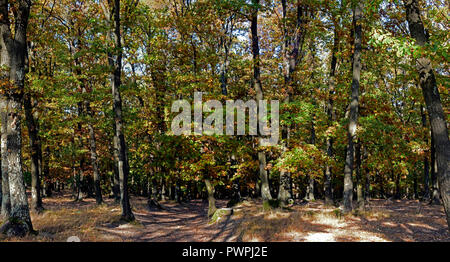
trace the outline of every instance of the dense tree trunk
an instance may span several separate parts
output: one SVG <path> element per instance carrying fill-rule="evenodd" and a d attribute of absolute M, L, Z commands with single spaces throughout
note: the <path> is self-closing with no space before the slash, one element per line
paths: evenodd
<path fill-rule="evenodd" d="M 428 151 L 426 151 L 424 155 L 423 165 L 424 185 L 424 190 L 422 198 L 422 200 L 427 201 L 430 199 L 429 180 L 429 170 L 430 172 L 429 164 Z M 420 107 L 422 123 L 422 127 L 426 129 L 426 115 L 424 111 L 422 104 Z M 425 144 L 428 144 L 428 139 L 425 135 L 424 140 Z"/>
<path fill-rule="evenodd" d="M 428 113 L 431 126 L 432 135 L 435 143 L 437 166 L 437 177 L 442 200 L 446 214 L 448 226 L 450 231 L 450 143 L 445 115 L 443 109 L 433 70 L 430 59 L 422 57 L 416 60 L 416 65 L 419 75 L 419 83 L 422 90 Z M 428 41 L 420 15 L 419 5 L 417 0 L 404 0 L 406 11 L 406 18 L 408 22 L 409 30 L 412 38 L 414 38 L 417 45 L 424 46 Z"/>
<path fill-rule="evenodd" d="M 329 87 L 328 98 L 327 103 L 328 127 L 332 126 L 334 121 L 336 121 L 336 116 L 335 111 L 333 105 L 333 96 L 335 92 L 335 88 L 336 84 L 335 79 L 335 75 L 337 63 L 337 59 L 336 54 L 338 51 L 338 43 L 339 39 L 337 33 L 337 23 L 335 23 L 334 28 L 333 49 L 332 47 L 331 62 L 330 70 Z M 332 172 L 331 165 L 327 161 L 325 169 L 324 184 L 325 204 L 329 205 L 333 204 L 332 189 Z M 330 161 L 334 158 L 333 145 L 333 137 L 329 136 L 327 139 L 327 155 Z"/>
<path fill-rule="evenodd" d="M 217 209 L 215 202 L 214 192 L 215 193 L 214 187 L 211 183 L 210 179 L 206 178 L 208 179 L 205 179 L 205 184 L 207 192 L 208 198 L 208 217 L 212 217 Z"/>
<path fill-rule="evenodd" d="M 308 182 L 306 192 L 306 199 L 310 201 L 314 201 L 315 199 L 314 190 L 315 192 L 314 184 L 315 186 L 315 181 L 313 176 L 309 175 L 307 177 Z M 310 144 L 313 145 L 315 144 L 316 136 L 315 131 L 314 120 L 314 116 L 313 114 L 312 118 L 310 130 Z"/>
<path fill-rule="evenodd" d="M 354 141 L 357 127 L 359 104 L 359 87 L 361 68 L 361 42 L 362 32 L 361 28 L 362 8 L 362 3 L 358 2 L 354 8 L 353 13 L 354 35 L 354 48 L 352 68 L 353 74 L 351 90 L 351 99 L 349 107 L 348 142 L 344 171 L 344 182 L 343 203 L 344 201 L 343 209 L 345 213 L 351 212 L 353 208 L 352 204 L 353 192 L 353 181 L 352 181 L 354 154 Z"/>
<path fill-rule="evenodd" d="M 182 199 L 181 192 L 180 181 L 178 178 L 175 183 L 175 199 L 177 203 L 181 203 L 181 197 Z"/>
<path fill-rule="evenodd" d="M 40 161 L 43 163 L 42 167 L 43 185 L 43 196 L 50 197 L 52 196 L 51 179 L 50 181 L 49 174 L 49 166 L 50 150 L 48 146 L 46 146 L 45 151 L 44 150 L 45 154 L 43 157 L 41 153 L 40 159 L 41 158 L 45 159 Z M 75 168 L 74 171 L 76 171 Z"/>
<path fill-rule="evenodd" d="M 440 200 L 439 188 L 437 180 L 437 168 L 436 153 L 436 149 L 433 136 L 432 138 L 431 136 L 431 158 L 430 156 L 431 164 L 431 191 L 430 202 L 428 203 L 432 204 L 439 205 L 441 201 Z"/>
<path fill-rule="evenodd" d="M 92 109 L 89 101 L 85 98 L 83 102 L 84 112 L 81 112 L 91 118 L 88 121 L 89 143 L 90 157 L 93 175 L 93 189 L 95 193 L 96 202 L 99 206 L 103 202 L 102 193 L 101 195 L 100 178 L 97 156 L 97 148 L 95 135 L 95 131 L 93 126 L 92 121 L 94 121 L 94 113 Z M 88 92 L 86 83 L 82 81 L 81 88 L 82 94 L 86 94 Z"/>
<path fill-rule="evenodd" d="M 314 191 L 314 185 L 315 181 L 314 178 L 311 177 L 311 175 L 308 175 L 307 178 L 307 183 L 306 194 L 305 199 L 309 201 L 313 201 L 315 200 Z"/>
<path fill-rule="evenodd" d="M 7 135 L 6 131 L 7 121 L 7 113 L 6 98 L 2 97 L 0 102 L 1 104 L 1 110 L 0 114 L 1 120 L 1 162 L 2 184 L 2 195 L 1 210 L 1 214 L 3 218 L 8 219 L 10 215 L 11 203 L 10 204 L 9 181 L 8 170 L 7 149 L 6 145 Z"/>
<path fill-rule="evenodd" d="M 220 82 L 222 93 L 225 97 L 228 93 L 227 87 L 228 81 L 227 72 L 229 65 L 230 61 L 229 60 L 229 52 L 231 47 L 233 35 L 234 21 L 234 14 L 226 19 L 222 28 L 223 35 L 220 39 L 220 45 L 223 50 L 223 55 L 220 67 Z"/>
<path fill-rule="evenodd" d="M 158 200 L 158 193 L 157 184 L 155 180 L 153 179 L 148 179 L 148 202 L 147 200 L 148 208 L 151 209 L 155 209 L 159 210 L 163 209 Z"/>
<path fill-rule="evenodd" d="M 30 147 L 31 149 L 31 210 L 38 213 L 43 210 L 41 195 L 40 183 L 41 173 L 39 157 L 40 146 L 38 142 L 39 140 L 38 136 L 39 136 L 38 132 L 37 119 L 34 118 L 32 110 L 33 109 L 30 96 L 26 95 L 24 99 L 24 104 L 26 120 L 28 130 Z"/>
<path fill-rule="evenodd" d="M 258 33 L 258 18 L 259 0 L 252 0 L 251 26 L 251 40 L 252 44 L 253 66 L 253 87 L 255 91 L 256 95 L 256 100 L 258 104 L 263 98 L 263 94 L 262 85 L 260 77 L 260 55 Z M 272 198 L 270 191 L 268 173 L 266 169 L 266 155 L 264 151 L 258 149 L 259 170 L 259 174 L 261 181 L 261 196 L 264 201 L 271 200 Z M 257 142 L 259 143 L 261 137 L 258 137 Z"/>
<path fill-rule="evenodd" d="M 355 156 L 356 160 L 355 163 L 356 165 L 355 172 L 357 184 L 357 202 L 358 208 L 363 211 L 365 207 L 365 203 L 363 193 L 363 181 L 361 171 L 361 143 L 358 139 L 358 143 L 356 144 L 355 151 Z"/>
<path fill-rule="evenodd" d="M 119 177 L 119 173 L 116 160 L 116 150 L 114 150 L 114 145 L 112 150 L 113 152 L 114 161 L 113 162 L 113 174 L 111 178 L 112 185 L 111 192 L 115 202 L 118 203 L 120 202 L 120 188 Z M 115 142 L 115 137 L 114 135 L 114 140 L 113 145 Z"/>
<path fill-rule="evenodd" d="M 22 140 L 21 119 L 25 76 L 27 72 L 26 57 L 27 59 L 27 28 L 31 5 L 31 1 L 27 0 L 20 0 L 18 3 L 18 8 L 14 10 L 14 35 L 11 31 L 9 17 L 9 4 L 7 0 L 2 0 L 0 3 L 0 27 L 1 65 L 9 69 L 2 76 L 6 81 L 10 80 L 10 85 L 7 89 L 6 96 L 7 115 L 6 128 L 6 157 L 8 165 L 9 187 L 10 199 L 11 205 L 10 218 L 2 227 L 0 231 L 12 235 L 23 236 L 33 231 L 22 170 Z"/>
<path fill-rule="evenodd" d="M 365 183 L 364 198 L 365 202 L 367 202 L 369 201 L 371 197 L 370 186 L 370 173 L 368 168 L 366 166 L 365 171 Z"/>
<path fill-rule="evenodd" d="M 82 153 L 79 157 L 79 163 L 77 171 L 77 175 L 76 186 L 77 189 L 75 197 L 75 201 L 81 201 L 83 200 L 85 196 L 87 196 L 85 188 L 85 177 L 84 173 L 85 169 L 85 159 Z M 77 133 L 78 147 L 79 149 L 83 149 L 84 147 L 82 131 L 82 125 L 81 120 L 77 125 Z M 80 119 L 83 115 L 83 109 L 82 104 L 80 101 L 78 104 L 78 116 Z"/>
<path fill-rule="evenodd" d="M 400 174 L 395 174 L 394 171 L 393 166 L 391 169 L 392 178 L 395 180 L 394 199 L 401 199 L 401 195 L 400 182 Z"/>
<path fill-rule="evenodd" d="M 161 200 L 166 200 L 166 180 L 163 178 L 162 177 L 160 181 L 161 185 Z"/>
<path fill-rule="evenodd" d="M 91 156 L 91 162 L 93 174 L 94 187 L 96 202 L 97 204 L 101 204 L 103 201 L 101 192 L 100 181 L 100 177 L 98 165 L 97 154 L 97 148 L 96 143 L 95 132 L 92 123 L 88 123 L 89 135 L 90 152 Z M 89 116 L 93 118 L 94 114 L 90 106 L 89 102 L 86 101 L 85 104 L 86 109 Z"/>
<path fill-rule="evenodd" d="M 111 81 L 113 101 L 114 123 L 114 139 L 115 161 L 118 169 L 120 190 L 120 202 L 122 210 L 122 219 L 126 221 L 132 221 L 135 219 L 131 209 L 128 191 L 128 181 L 129 169 L 126 145 L 123 128 L 122 109 L 122 101 L 120 91 L 122 67 L 122 52 L 121 33 L 120 10 L 120 0 L 114 0 L 111 7 L 110 5 L 109 20 L 113 23 L 114 31 L 108 33 L 109 38 L 114 41 L 114 52 L 108 53 L 108 61 L 113 70 L 111 73 Z"/>

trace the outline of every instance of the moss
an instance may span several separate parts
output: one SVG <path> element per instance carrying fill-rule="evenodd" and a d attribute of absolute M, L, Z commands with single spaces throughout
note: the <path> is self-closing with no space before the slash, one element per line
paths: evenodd
<path fill-rule="evenodd" d="M 210 220 L 210 223 L 214 223 L 218 222 L 224 218 L 222 217 L 231 216 L 233 213 L 233 209 L 231 208 L 220 208 L 222 209 L 217 209 L 214 213 Z"/>

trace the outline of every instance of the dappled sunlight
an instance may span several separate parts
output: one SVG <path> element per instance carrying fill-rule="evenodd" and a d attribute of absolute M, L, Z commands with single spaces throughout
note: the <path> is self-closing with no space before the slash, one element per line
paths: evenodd
<path fill-rule="evenodd" d="M 207 215 L 208 203 L 201 200 L 192 200 L 187 203 L 179 204 L 173 201 L 160 201 L 163 209 L 150 211 L 147 207 L 147 197 L 131 197 L 131 203 L 137 220 L 129 224 L 120 221 L 121 210 L 113 200 L 106 198 L 104 204 L 97 206 L 94 200 L 89 199 L 81 203 L 72 201 L 69 194 L 44 199 L 46 209 L 42 214 L 32 214 L 33 225 L 40 233 L 36 236 L 29 236 L 23 239 L 12 238 L 2 239 L 9 241 L 66 241 L 69 236 L 77 236 L 83 241 L 231 241 L 258 242 L 262 241 L 327 242 L 345 242 L 349 241 L 372 242 L 401 241 L 450 241 L 450 235 L 447 231 L 445 217 L 441 206 L 428 206 L 418 202 L 371 200 L 365 211 L 344 215 L 334 207 L 324 207 L 320 201 L 303 205 L 295 205 L 287 209 L 273 209 L 264 211 L 261 200 L 248 200 L 236 206 L 232 215 L 216 223 L 210 224 Z M 216 200 L 219 208 L 227 206 L 225 200 Z M 417 210 L 421 210 L 427 216 L 419 216 Z"/>

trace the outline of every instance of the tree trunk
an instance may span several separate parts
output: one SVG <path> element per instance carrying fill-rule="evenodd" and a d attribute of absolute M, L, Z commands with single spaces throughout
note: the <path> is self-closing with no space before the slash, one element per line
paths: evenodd
<path fill-rule="evenodd" d="M 430 199 L 429 180 L 429 173 L 430 169 L 429 167 L 428 152 L 430 151 L 426 151 L 424 157 L 424 162 L 423 160 L 424 168 L 423 167 L 424 175 L 424 192 L 422 198 L 422 200 L 427 201 Z M 426 117 L 422 104 L 420 108 L 421 114 L 422 124 L 423 128 L 426 128 Z M 424 140 L 425 144 L 428 144 L 428 139 L 425 135 Z"/>
<path fill-rule="evenodd" d="M 112 195 L 114 199 L 115 202 L 118 203 L 120 202 L 120 188 L 119 177 L 119 173 L 116 160 L 117 159 L 116 154 L 116 150 L 113 149 L 113 153 L 114 159 L 113 167 L 112 186 Z M 114 136 L 114 145 L 115 143 L 115 134 Z"/>
<path fill-rule="evenodd" d="M 400 174 L 395 174 L 393 169 L 392 167 L 391 171 L 393 179 L 395 179 L 395 188 L 394 199 L 401 199 L 401 195 L 400 182 Z"/>
<path fill-rule="evenodd" d="M 77 172 L 76 188 L 77 188 L 75 199 L 75 201 L 82 201 L 86 195 L 85 194 L 85 179 L 84 175 L 85 165 L 85 160 L 83 155 L 81 155 L 79 160 L 79 164 Z M 78 147 L 79 149 L 83 149 L 83 140 L 82 129 L 82 125 L 81 121 L 77 124 L 78 138 Z M 83 110 L 81 101 L 78 104 L 78 117 L 81 118 L 83 114 Z"/>
<path fill-rule="evenodd" d="M 354 35 L 354 42 L 355 44 L 353 58 L 353 65 L 352 67 L 353 75 L 351 91 L 351 101 L 349 107 L 348 141 L 348 145 L 347 150 L 344 171 L 344 190 L 343 194 L 344 202 L 343 211 L 346 213 L 351 212 L 353 208 L 352 204 L 353 192 L 353 183 L 352 179 L 354 155 L 354 142 L 357 126 L 359 102 L 359 87 L 361 68 L 361 37 L 362 31 L 361 27 L 362 7 L 362 3 L 358 2 L 355 7 L 353 13 Z"/>
<path fill-rule="evenodd" d="M 214 192 L 215 194 L 214 186 L 211 184 L 210 179 L 205 179 L 205 183 L 208 196 L 208 217 L 212 217 L 217 209 L 215 202 Z"/>
<path fill-rule="evenodd" d="M 329 89 L 327 105 L 328 127 L 332 126 L 334 121 L 336 121 L 336 116 L 335 111 L 333 107 L 333 96 L 335 92 L 335 74 L 337 62 L 336 54 L 338 50 L 338 46 L 337 23 L 335 23 L 334 30 L 333 48 L 332 50 L 330 72 Z M 325 204 L 329 205 L 333 204 L 333 200 L 331 187 L 332 181 L 332 172 L 331 165 L 327 161 L 325 171 L 324 182 Z M 334 158 L 333 145 L 333 137 L 329 136 L 327 139 L 327 155 L 330 161 Z"/>
<path fill-rule="evenodd" d="M 100 176 L 98 166 L 96 143 L 95 132 L 92 123 L 88 123 L 89 135 L 90 152 L 91 156 L 91 163 L 93 171 L 93 177 L 94 187 L 96 202 L 99 206 L 103 201 L 101 192 L 100 181 Z M 93 118 L 94 114 L 92 110 L 88 101 L 85 101 L 85 105 L 86 109 L 88 115 Z"/>
<path fill-rule="evenodd" d="M 114 121 L 114 129 L 115 133 L 114 137 L 115 163 L 116 161 L 119 176 L 120 194 L 120 202 L 122 210 L 122 219 L 125 221 L 132 221 L 135 219 L 130 206 L 128 191 L 128 180 L 129 170 L 126 145 L 123 129 L 122 108 L 122 101 L 120 91 L 122 67 L 122 49 L 121 38 L 120 7 L 120 0 L 114 0 L 113 6 L 110 6 L 110 21 L 113 21 L 114 26 L 114 30 L 113 34 L 109 33 L 108 35 L 110 39 L 114 41 L 114 52 L 108 54 L 108 61 L 113 70 L 111 74 L 111 81 L 113 101 Z"/>
<path fill-rule="evenodd" d="M 256 100 L 258 104 L 263 98 L 263 94 L 262 85 L 260 77 L 260 61 L 258 31 L 258 18 L 259 0 L 252 0 L 251 26 L 251 40 L 252 44 L 253 66 L 253 87 L 255 91 L 256 95 Z M 264 151 L 258 149 L 259 174 L 261 181 L 261 196 L 264 201 L 271 200 L 272 198 L 270 191 L 268 175 L 266 168 L 266 155 Z M 261 137 L 258 137 L 257 141 L 260 141 Z"/>
<path fill-rule="evenodd" d="M 22 143 L 21 116 L 25 76 L 27 72 L 27 66 L 25 61 L 27 56 L 27 33 L 26 33 L 30 11 L 31 1 L 23 0 L 19 0 L 18 7 L 14 12 L 15 16 L 14 23 L 14 35 L 11 31 L 9 17 L 9 6 L 8 1 L 4 0 L 0 2 L 0 26 L 1 66 L 10 69 L 2 77 L 10 81 L 11 85 L 7 88 L 6 101 L 7 110 L 6 133 L 6 156 L 8 167 L 10 201 L 11 203 L 10 219 L 2 227 L 0 231 L 10 235 L 23 236 L 33 231 L 22 170 Z"/>
<path fill-rule="evenodd" d="M 310 201 L 314 201 L 315 200 L 314 191 L 314 177 L 313 179 L 310 175 L 307 177 L 308 185 L 307 183 L 306 193 L 306 197 L 305 195 L 306 200 Z"/>
<path fill-rule="evenodd" d="M 357 183 L 357 202 L 358 208 L 363 211 L 365 207 L 365 203 L 363 193 L 363 181 L 361 173 L 361 143 L 358 139 L 358 143 L 356 145 L 355 151 L 356 163 L 356 167 L 355 171 Z"/>
<path fill-rule="evenodd" d="M 436 147 L 437 175 L 438 183 L 447 219 L 447 223 L 450 231 L 450 143 L 445 115 L 443 109 L 433 70 L 429 58 L 422 57 L 417 60 L 416 66 L 419 74 L 419 84 L 422 89 L 424 98 L 429 116 L 432 134 Z M 428 41 L 420 15 L 419 5 L 417 0 L 404 0 L 406 11 L 406 16 L 411 37 L 415 39 L 417 45 L 424 46 Z"/>
<path fill-rule="evenodd" d="M 436 153 L 436 149 L 433 136 L 432 138 L 431 136 L 431 194 L 430 201 L 429 203 L 433 205 L 437 205 L 441 204 L 439 191 L 439 187 L 437 181 L 437 168 Z"/>
<path fill-rule="evenodd" d="M 32 111 L 33 110 L 30 96 L 26 95 L 24 99 L 24 104 L 26 120 L 29 135 L 29 139 L 31 151 L 31 207 L 32 211 L 39 213 L 43 210 L 41 195 L 40 182 L 41 175 L 40 173 L 41 169 L 39 167 L 40 162 L 39 159 L 39 150 L 40 146 L 38 143 L 38 134 L 37 119 L 34 118 Z"/>
<path fill-rule="evenodd" d="M 307 200 L 311 201 L 315 200 L 314 189 L 314 185 L 315 181 L 313 176 L 309 175 L 308 178 L 308 182 L 306 198 Z M 316 137 L 315 132 L 314 120 L 311 121 L 310 134 L 310 144 L 313 145 L 315 144 Z M 314 114 L 312 118 L 313 120 L 314 118 Z"/>
<path fill-rule="evenodd" d="M 6 131 L 7 121 L 7 112 L 6 99 L 2 97 L 1 104 L 1 110 L 0 114 L 1 120 L 1 162 L 2 184 L 2 191 L 1 214 L 5 220 L 9 218 L 11 206 L 10 199 L 9 181 L 8 170 L 7 150 L 6 145 L 7 135 Z"/>
<path fill-rule="evenodd" d="M 175 199 L 177 203 L 181 203 L 181 194 L 180 181 L 178 178 L 175 183 Z"/>

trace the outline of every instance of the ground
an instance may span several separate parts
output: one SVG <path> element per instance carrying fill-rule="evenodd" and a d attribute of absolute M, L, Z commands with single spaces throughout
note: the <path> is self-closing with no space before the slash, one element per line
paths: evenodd
<path fill-rule="evenodd" d="M 371 200 L 366 211 L 344 216 L 338 208 L 324 206 L 322 201 L 299 203 L 288 209 L 263 211 L 261 202 L 257 200 L 246 201 L 234 208 L 233 215 L 225 217 L 216 223 L 210 224 L 206 216 L 208 202 L 200 200 L 193 200 L 188 203 L 178 204 L 171 201 L 162 201 L 164 210 L 148 210 L 146 198 L 134 196 L 131 200 L 136 222 L 127 224 L 120 221 L 120 207 L 110 199 L 105 199 L 105 204 L 97 206 L 94 199 L 87 199 L 81 202 L 74 202 L 67 193 L 58 193 L 53 197 L 44 199 L 45 212 L 38 214 L 32 214 L 33 227 L 40 233 L 20 239 L 0 236 L 0 241 L 65 241 L 72 236 L 76 236 L 82 241 L 249 241 L 378 241 L 386 242 L 395 241 L 450 241 L 450 236 L 445 219 L 443 208 L 439 206 L 432 206 L 413 200 Z M 217 200 L 218 207 L 225 207 L 227 201 Z"/>

